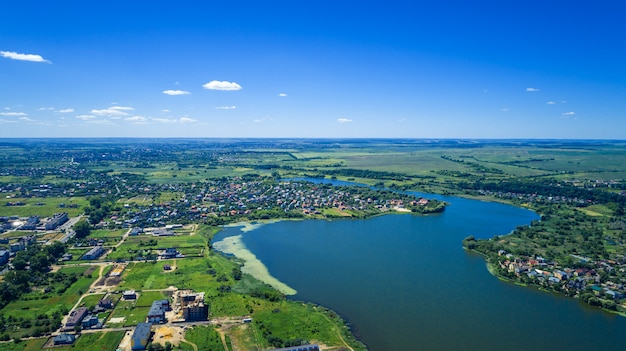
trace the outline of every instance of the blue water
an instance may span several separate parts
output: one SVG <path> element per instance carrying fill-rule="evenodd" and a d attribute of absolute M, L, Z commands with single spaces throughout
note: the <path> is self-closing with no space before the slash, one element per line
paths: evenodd
<path fill-rule="evenodd" d="M 625 344 L 626 319 L 584 305 L 575 300 L 500 281 L 489 274 L 482 257 L 465 252 L 461 246 L 462 239 L 470 235 L 483 238 L 507 234 L 517 226 L 528 224 L 539 217 L 530 211 L 506 205 L 452 197 L 438 197 L 450 203 L 444 213 L 425 216 L 403 215 L 387 215 L 364 220 L 322 220 L 286 221 L 264 226 L 243 235 L 244 244 L 268 267 L 271 274 L 297 290 L 298 294 L 291 298 L 317 303 L 331 308 L 345 317 L 359 338 L 373 351 L 402 350 L 575 350 L 622 350 Z M 226 228 L 216 239 L 241 233 L 238 228 Z"/>

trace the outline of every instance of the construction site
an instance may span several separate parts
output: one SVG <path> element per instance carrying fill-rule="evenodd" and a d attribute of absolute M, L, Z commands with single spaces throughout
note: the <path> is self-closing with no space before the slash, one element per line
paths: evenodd
<path fill-rule="evenodd" d="M 205 292 L 194 292 L 191 290 L 179 290 L 174 292 L 173 297 L 172 311 L 171 312 L 173 315 L 168 318 L 171 322 L 175 322 L 204 321 L 208 320 L 209 309 L 209 305 L 205 303 L 204 298 Z"/>

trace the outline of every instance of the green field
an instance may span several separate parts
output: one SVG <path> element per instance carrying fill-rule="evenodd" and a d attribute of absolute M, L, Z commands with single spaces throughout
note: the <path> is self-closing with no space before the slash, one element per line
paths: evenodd
<path fill-rule="evenodd" d="M 109 318 L 106 323 L 108 327 L 135 326 L 136 324 L 141 322 L 145 322 L 150 308 L 150 306 L 145 307 L 140 307 L 136 305 L 137 301 L 130 301 L 120 300 L 115 307 Z M 115 319 L 123 318 L 123 322 L 115 322 L 114 323 Z"/>
<path fill-rule="evenodd" d="M 128 230 L 127 229 L 109 230 L 105 230 L 99 229 L 101 230 L 92 230 L 89 235 L 88 237 L 90 238 L 99 239 L 106 239 L 106 241 L 112 241 L 116 243 L 117 243 Z"/>
<path fill-rule="evenodd" d="M 37 215 L 42 219 L 51 216 L 56 213 L 67 212 L 70 217 L 75 217 L 83 213 L 84 206 L 88 204 L 85 198 L 81 197 L 60 197 L 32 198 L 0 198 L 0 216 L 12 216 L 27 217 Z M 22 202 L 24 206 L 6 206 L 10 202 Z M 73 209 L 68 206 L 73 204 L 79 206 Z M 61 204 L 65 204 L 65 207 L 60 207 Z"/>
<path fill-rule="evenodd" d="M 43 345 L 47 342 L 48 338 L 39 338 L 37 339 L 27 340 L 21 341 L 18 343 L 14 343 L 13 341 L 9 342 L 0 343 L 0 350 L 5 351 L 38 351 L 42 350 Z M 45 350 L 51 350 L 50 348 Z"/>
<path fill-rule="evenodd" d="M 42 328 L 47 328 L 49 322 L 69 312 L 79 300 L 82 294 L 88 291 L 90 285 L 94 280 L 90 275 L 91 268 L 82 266 L 84 267 L 65 267 L 59 271 L 67 275 L 77 274 L 78 278 L 75 282 L 66 288 L 62 283 L 55 283 L 50 286 L 52 290 L 46 293 L 42 288 L 36 289 L 21 296 L 21 298 L 11 302 L 0 311 L 0 318 L 15 321 L 10 324 L 10 330 L 13 336 L 29 336 Z M 24 326 L 23 321 L 32 321 L 29 326 Z M 88 297 L 86 303 L 93 304 L 92 298 Z M 17 329 L 14 327 L 19 324 L 22 326 Z M 65 289 L 62 293 L 59 289 Z"/>
<path fill-rule="evenodd" d="M 35 319 L 39 314 L 52 315 L 57 311 L 70 310 L 79 299 L 82 294 L 88 291 L 90 285 L 95 279 L 90 276 L 90 274 L 84 275 L 87 271 L 88 267 L 81 266 L 79 267 L 65 267 L 60 270 L 67 274 L 77 273 L 81 275 L 79 279 L 69 287 L 61 295 L 57 295 L 53 292 L 47 294 L 43 294 L 36 292 L 24 296 L 24 299 L 11 302 L 0 311 L 0 315 L 7 317 L 11 316 L 15 317 Z"/>
<path fill-rule="evenodd" d="M 109 332 L 84 333 L 77 339 L 73 345 L 50 348 L 44 350 L 57 351 L 73 350 L 90 351 L 106 351 L 115 350 L 124 336 L 125 332 L 123 331 L 113 331 Z"/>
<path fill-rule="evenodd" d="M 209 267 L 207 260 L 202 258 L 189 258 L 154 262 L 136 263 L 129 264 L 122 277 L 123 281 L 120 285 L 120 290 L 126 290 L 165 289 L 170 286 L 174 286 L 180 289 L 193 289 L 197 291 L 204 291 L 211 295 L 217 293 L 217 288 L 221 285 L 228 284 L 232 284 L 232 276 L 225 282 L 218 282 L 216 277 L 221 275 L 230 276 L 235 263 L 215 255 L 216 260 L 211 260 L 211 267 Z M 162 266 L 167 263 L 173 267 L 173 271 L 165 271 Z M 206 272 L 210 269 L 214 269 L 216 272 L 214 276 Z"/>
<path fill-rule="evenodd" d="M 220 351 L 224 350 L 221 340 L 218 333 L 216 332 L 214 327 L 210 326 L 197 326 L 192 328 L 185 331 L 185 339 L 195 344 L 198 348 L 198 350 L 205 350 Z M 194 350 L 189 344 L 181 343 L 180 347 L 184 350 Z M 252 348 L 247 350 L 253 350 Z"/>
<path fill-rule="evenodd" d="M 111 260 L 126 259 L 130 259 L 137 256 L 137 251 L 142 251 L 145 253 L 152 253 L 156 254 L 156 249 L 176 248 L 176 250 L 186 256 L 202 256 L 206 250 L 207 238 L 201 235 L 190 235 L 191 231 L 187 229 L 176 229 L 176 236 L 156 237 L 146 234 L 135 236 L 129 236 L 123 243 L 106 257 Z"/>

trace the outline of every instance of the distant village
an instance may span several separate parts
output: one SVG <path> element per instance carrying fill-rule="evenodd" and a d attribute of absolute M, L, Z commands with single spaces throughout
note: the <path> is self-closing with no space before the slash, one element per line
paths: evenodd
<path fill-rule="evenodd" d="M 37 203 L 48 197 L 114 196 L 120 206 L 112 211 L 111 215 L 95 225 L 104 228 L 154 227 L 175 223 L 194 223 L 222 224 L 243 218 L 254 219 L 266 219 L 280 217 L 299 217 L 320 215 L 324 209 L 338 209 L 337 216 L 352 216 L 348 211 L 381 213 L 400 209 L 402 211 L 411 206 L 428 206 L 428 200 L 390 191 L 374 190 L 364 187 L 331 186 L 327 184 L 315 184 L 303 181 L 276 181 L 252 176 L 193 183 L 177 183 L 157 185 L 119 176 L 110 176 L 99 181 L 81 182 L 60 185 L 44 184 L 31 185 L 1 184 L 0 192 L 8 198 L 31 199 Z M 54 230 L 65 218 L 47 220 L 43 224 L 36 215 L 25 220 L 14 216 L 0 217 L 0 232 L 15 228 L 17 224 L 24 230 Z M 176 194 L 176 199 L 164 201 L 153 201 L 156 196 L 164 193 Z M 7 202 L 6 206 L 24 206 L 23 201 Z M 62 204 L 60 208 L 77 205 Z"/>

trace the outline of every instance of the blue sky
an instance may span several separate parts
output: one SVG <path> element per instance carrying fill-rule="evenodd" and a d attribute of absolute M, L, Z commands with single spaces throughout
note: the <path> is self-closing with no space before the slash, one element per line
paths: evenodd
<path fill-rule="evenodd" d="M 455 1 L 272 1 L 267 4 L 257 1 L 153 1 L 139 5 L 139 1 L 62 1 L 45 3 L 25 0 L 1 5 L 0 36 L 0 137 L 286 137 L 521 138 L 625 139 L 626 132 L 626 2 L 618 1 Z"/>

